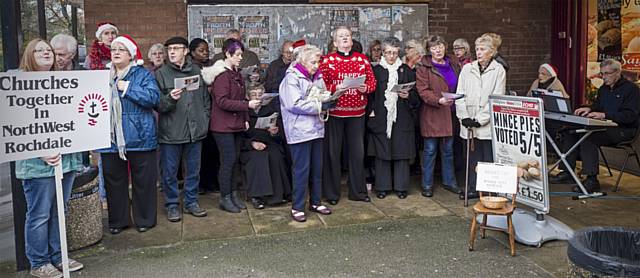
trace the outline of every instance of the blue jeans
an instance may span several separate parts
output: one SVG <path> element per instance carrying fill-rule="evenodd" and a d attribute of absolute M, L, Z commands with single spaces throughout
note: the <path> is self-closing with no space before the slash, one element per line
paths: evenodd
<path fill-rule="evenodd" d="M 311 175 L 310 203 L 313 205 L 320 205 L 321 201 L 322 187 L 322 170 L 323 148 L 323 139 L 315 139 L 307 142 L 289 145 L 293 162 L 292 172 L 293 180 L 292 209 L 299 211 L 304 211 L 306 199 L 307 189 L 309 186 L 309 176 Z"/>
<path fill-rule="evenodd" d="M 98 163 L 99 173 L 98 177 L 99 193 L 100 201 L 106 201 L 106 194 L 104 178 L 103 171 L 102 160 L 102 156 L 100 153 L 98 156 Z"/>
<path fill-rule="evenodd" d="M 165 208 L 177 207 L 179 204 L 179 193 L 177 181 L 177 172 L 183 157 L 185 162 L 186 173 L 184 177 L 184 206 L 187 208 L 195 204 L 197 201 L 201 155 L 201 151 L 202 145 L 200 140 L 196 142 L 180 144 L 160 144 L 160 154 L 161 160 L 160 164 L 162 168 L 162 183 L 165 200 Z"/>
<path fill-rule="evenodd" d="M 435 159 L 439 146 L 441 158 L 442 178 L 442 183 L 447 186 L 457 186 L 454 173 L 453 142 L 453 137 L 449 136 L 450 137 L 432 137 L 424 138 L 423 165 L 423 173 L 422 186 L 424 190 L 433 188 L 433 172 L 435 163 Z"/>
<path fill-rule="evenodd" d="M 25 226 L 25 239 L 26 255 L 32 268 L 37 268 L 48 263 L 55 265 L 61 262 L 61 251 L 56 200 L 55 177 L 47 177 L 22 180 L 27 207 Z M 70 197 L 73 183 L 75 176 L 75 170 L 64 174 L 62 182 L 63 188 L 63 195 L 65 207 Z"/>

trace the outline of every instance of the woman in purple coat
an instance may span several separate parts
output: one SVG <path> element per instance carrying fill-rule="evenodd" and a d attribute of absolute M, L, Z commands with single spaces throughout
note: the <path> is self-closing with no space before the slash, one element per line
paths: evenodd
<path fill-rule="evenodd" d="M 310 45 L 303 45 L 294 50 L 295 60 L 292 65 L 287 71 L 279 89 L 282 115 L 287 143 L 290 147 L 293 163 L 293 177 L 292 216 L 295 221 L 302 222 L 306 221 L 304 209 L 309 179 L 311 180 L 310 201 L 310 210 L 324 215 L 330 214 L 332 210 L 321 204 L 322 184 L 322 167 L 324 124 L 320 117 L 323 109 L 328 108 L 327 104 L 322 105 L 319 99 L 310 94 L 312 87 L 318 87 L 322 91 L 326 90 L 318 69 L 321 52 L 317 47 Z"/>

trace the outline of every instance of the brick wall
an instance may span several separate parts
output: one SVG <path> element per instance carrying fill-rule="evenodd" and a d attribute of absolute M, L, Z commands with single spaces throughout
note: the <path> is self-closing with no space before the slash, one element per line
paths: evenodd
<path fill-rule="evenodd" d="M 158 42 L 162 43 L 171 36 L 187 36 L 187 29 L 186 2 L 182 0 L 114 0 L 110 1 L 98 0 L 84 0 L 87 44 L 90 45 L 95 37 L 96 25 L 97 22 L 108 21 L 112 22 L 118 27 L 121 34 L 129 34 L 134 38 L 141 48 L 145 61 L 147 61 L 147 50 L 153 44 Z"/>
<path fill-rule="evenodd" d="M 429 33 L 442 35 L 449 43 L 460 37 L 467 39 L 473 47 L 473 42 L 481 33 L 494 32 L 502 35 L 503 41 L 500 51 L 511 67 L 507 77 L 507 88 L 524 94 L 536 77 L 538 67 L 541 63 L 549 61 L 551 48 L 551 0 L 433 0 L 430 4 Z M 87 38 L 93 38 L 96 28 L 95 23 L 106 20 L 114 22 L 123 33 L 131 34 L 141 46 L 146 60 L 146 51 L 152 43 L 165 41 L 168 37 L 176 35 L 187 36 L 187 21 L 185 0 L 115 0 L 111 1 L 95 0 L 84 0 Z"/>
<path fill-rule="evenodd" d="M 551 44 L 551 0 L 464 0 L 434 0 L 430 3 L 429 28 L 430 34 L 442 35 L 449 43 L 458 38 L 467 38 L 473 50 L 473 43 L 477 37 L 486 32 L 494 32 L 502 36 L 503 42 L 499 51 L 511 66 L 507 76 L 507 89 L 515 90 L 522 94 L 526 91 L 537 76 L 537 71 L 540 64 L 550 60 Z"/>

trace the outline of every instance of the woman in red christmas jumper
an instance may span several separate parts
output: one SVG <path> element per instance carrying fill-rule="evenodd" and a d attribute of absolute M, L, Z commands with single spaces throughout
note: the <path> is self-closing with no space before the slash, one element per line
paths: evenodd
<path fill-rule="evenodd" d="M 334 93 L 343 93 L 339 98 L 335 108 L 329 110 L 329 118 L 325 127 L 324 155 L 323 164 L 323 195 L 331 205 L 336 205 L 340 197 L 341 165 L 341 157 L 343 138 L 345 136 L 348 154 L 349 182 L 348 199 L 356 201 L 370 202 L 365 184 L 363 160 L 364 156 L 365 108 L 367 104 L 367 95 L 375 91 L 376 81 L 370 64 L 366 56 L 351 50 L 353 44 L 351 30 L 345 26 L 340 26 L 334 31 L 333 42 L 337 49 L 336 53 L 326 55 L 321 62 L 320 69 L 327 88 Z M 346 88 L 342 81 L 347 77 L 354 78 L 365 75 L 365 83 L 357 88 Z"/>
<path fill-rule="evenodd" d="M 109 22 L 103 22 L 99 23 L 95 34 L 97 39 L 93 41 L 90 50 L 89 55 L 87 55 L 84 65 L 85 69 L 96 70 L 101 70 L 106 69 L 106 65 L 111 61 L 111 54 L 110 49 L 112 41 L 116 38 L 118 34 L 118 30 L 116 26 Z"/>

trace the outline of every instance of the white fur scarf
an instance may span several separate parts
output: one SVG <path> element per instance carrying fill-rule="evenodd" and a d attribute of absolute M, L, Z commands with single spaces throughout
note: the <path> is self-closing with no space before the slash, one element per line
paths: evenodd
<path fill-rule="evenodd" d="M 385 98 L 384 105 L 387 110 L 387 121 L 386 132 L 387 138 L 391 138 L 392 129 L 393 125 L 396 121 L 397 113 L 397 104 L 398 96 L 397 92 L 392 92 L 391 90 L 398 82 L 398 68 L 402 65 L 402 61 L 398 59 L 392 64 L 388 64 L 386 59 L 382 58 L 379 64 L 388 71 L 388 77 L 387 86 L 385 92 Z"/>

